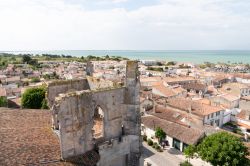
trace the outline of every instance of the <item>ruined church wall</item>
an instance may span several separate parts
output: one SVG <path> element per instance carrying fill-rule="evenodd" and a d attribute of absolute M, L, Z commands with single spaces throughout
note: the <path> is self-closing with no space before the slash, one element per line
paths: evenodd
<path fill-rule="evenodd" d="M 78 80 L 74 80 L 56 81 L 48 84 L 48 88 L 47 97 L 49 106 L 52 107 L 53 104 L 56 96 L 61 93 L 68 93 L 66 92 L 75 90 L 76 91 L 89 89 L 89 87 L 87 79 L 82 79 Z"/>
<path fill-rule="evenodd" d="M 117 89 L 109 90 L 93 92 L 93 91 L 80 92 L 70 93 L 63 97 L 57 98 L 57 102 L 59 106 L 59 112 L 58 116 L 60 128 L 60 136 L 62 148 L 62 154 L 63 158 L 67 158 L 71 156 L 82 154 L 94 148 L 94 143 L 92 131 L 92 128 L 94 124 L 94 111 L 97 106 L 100 106 L 104 113 L 104 140 L 110 140 L 111 138 L 118 137 L 121 135 L 122 114 L 121 114 L 123 106 L 122 107 L 124 88 L 119 88 Z"/>
<path fill-rule="evenodd" d="M 109 139 L 120 136 L 121 135 L 122 121 L 122 112 L 124 109 L 123 105 L 124 95 L 124 88 L 119 88 L 117 89 L 110 90 L 104 91 L 98 91 L 93 94 L 93 100 L 95 107 L 98 106 L 100 106 L 104 113 L 104 135 L 105 139 Z"/>
<path fill-rule="evenodd" d="M 114 140 L 109 144 L 110 143 L 105 143 L 99 146 L 99 153 L 101 157 L 100 161 L 98 162 L 97 166 L 108 166 L 106 165 L 113 166 L 128 166 L 129 164 L 130 163 L 125 163 L 130 160 L 131 155 L 131 151 L 132 151 L 135 149 L 139 149 L 139 136 L 131 135 L 126 135 L 128 136 L 123 136 L 121 140 L 120 141 L 116 139 Z"/>
<path fill-rule="evenodd" d="M 48 86 L 48 98 L 51 105 L 54 104 L 53 111 L 53 116 L 59 121 L 60 141 L 62 157 L 64 159 L 84 154 L 84 153 L 99 147 L 100 160 L 97 165 L 100 166 L 125 166 L 138 166 L 139 162 L 141 146 L 140 131 L 140 109 L 139 92 L 140 88 L 138 68 L 137 62 L 131 61 L 127 61 L 127 68 L 126 81 L 125 83 L 126 87 L 110 87 L 89 89 L 91 82 L 86 80 L 80 83 L 71 83 L 61 84 L 58 86 L 55 84 Z M 93 136 L 94 116 L 95 110 L 98 106 L 102 109 L 104 116 L 103 122 L 104 126 L 103 138 L 95 140 Z M 55 104 L 53 100 L 56 96 Z"/>
<path fill-rule="evenodd" d="M 81 96 L 76 96 L 76 95 L 63 98 L 59 101 L 60 103 L 59 108 L 59 112 L 58 116 L 60 128 L 60 140 L 62 156 L 63 159 L 70 157 L 80 154 L 82 154 L 94 148 L 92 141 L 92 134 L 91 129 L 92 131 L 93 123 L 92 118 L 94 113 L 92 112 L 91 97 L 92 97 L 90 93 L 86 93 Z"/>
<path fill-rule="evenodd" d="M 100 106 L 104 113 L 104 136 L 103 141 L 109 141 L 114 138 L 119 138 L 122 134 L 122 124 L 124 127 L 125 135 L 131 135 L 138 136 L 140 132 L 139 109 L 139 105 L 128 105 L 123 103 L 124 99 L 124 92 L 125 88 L 119 88 L 117 89 L 98 91 L 95 92 L 91 91 L 70 93 L 62 97 L 57 98 L 59 112 L 58 116 L 60 128 L 60 134 L 62 153 L 63 158 L 67 158 L 76 155 L 82 154 L 94 148 L 94 143 L 92 131 L 92 128 L 94 124 L 94 111 L 97 106 Z M 133 146 L 136 149 L 132 149 L 133 152 L 139 153 L 139 147 L 138 149 Z"/>

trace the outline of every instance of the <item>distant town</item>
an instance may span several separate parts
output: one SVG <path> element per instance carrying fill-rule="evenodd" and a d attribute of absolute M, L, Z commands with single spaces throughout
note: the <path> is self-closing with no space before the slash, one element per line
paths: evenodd
<path fill-rule="evenodd" d="M 223 165 L 249 165 L 250 139 L 250 65 L 241 63 L 215 63 L 206 62 L 202 64 L 196 64 L 170 61 L 142 60 L 132 61 L 124 57 L 104 55 L 100 57 L 96 56 L 76 57 L 68 55 L 55 55 L 45 54 L 39 55 L 23 54 L 17 55 L 5 53 L 0 53 L 0 107 L 0 129 L 0 142 L 5 142 L 0 147 L 6 155 L 0 155 L 0 165 L 33 165 L 58 163 L 64 165 L 70 165 L 82 160 L 83 165 L 92 165 L 105 166 L 108 161 L 107 155 L 116 150 L 122 156 L 116 156 L 110 161 L 111 165 L 139 165 L 139 161 L 145 165 L 159 166 L 192 165 L 196 166 Z M 14 146 L 21 147 L 29 144 L 29 136 L 32 143 L 35 139 L 37 155 L 33 154 L 32 147 L 23 151 L 21 161 L 15 161 L 11 154 L 19 156 L 19 152 L 12 150 Z M 81 126 L 93 115 L 96 119 L 94 123 L 95 136 L 94 143 L 90 141 L 90 137 L 84 136 L 81 132 L 93 128 L 89 126 Z M 97 112 L 87 116 L 86 112 L 78 115 L 77 111 L 92 110 L 92 106 L 97 108 Z M 21 135 L 26 133 L 27 137 L 16 141 Z M 83 151 L 77 147 L 82 146 L 89 150 Z M 113 112 L 105 116 L 105 109 Z M 74 138 L 79 138 L 78 142 L 73 139 L 73 148 L 70 141 Z M 224 138 L 225 144 L 220 142 L 220 138 Z M 59 140 L 52 135 L 59 135 Z M 33 134 L 41 135 L 42 139 Z M 30 132 L 31 128 L 37 132 Z M 98 151 L 91 151 L 97 147 Z M 7 132 L 10 127 L 14 129 Z M 102 126 L 108 124 L 108 128 Z M 39 149 L 40 145 L 45 149 Z M 81 154 L 83 158 L 77 158 Z M 215 141 L 216 147 L 211 140 Z M 105 140 L 110 143 L 104 144 Z M 71 125 L 70 129 L 66 128 Z M 71 116 L 73 120 L 69 120 Z"/>

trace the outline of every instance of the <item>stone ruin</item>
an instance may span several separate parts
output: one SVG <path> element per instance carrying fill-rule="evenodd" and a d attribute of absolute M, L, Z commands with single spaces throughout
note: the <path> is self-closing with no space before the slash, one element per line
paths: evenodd
<path fill-rule="evenodd" d="M 140 162 L 141 145 L 140 132 L 140 112 L 139 108 L 140 104 L 139 99 L 139 93 L 140 87 L 138 65 L 137 61 L 127 61 L 126 70 L 126 77 L 124 87 L 123 85 L 111 84 L 108 82 L 91 77 L 91 70 L 85 69 L 88 71 L 88 75 L 86 79 L 61 81 L 49 83 L 47 97 L 49 105 L 52 111 L 52 120 L 53 128 L 58 135 L 60 140 L 61 154 L 62 159 L 88 166 L 139 166 Z"/>

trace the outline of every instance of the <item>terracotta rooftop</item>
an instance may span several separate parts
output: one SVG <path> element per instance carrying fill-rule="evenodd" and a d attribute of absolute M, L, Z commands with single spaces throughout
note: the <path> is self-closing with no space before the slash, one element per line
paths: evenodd
<path fill-rule="evenodd" d="M 168 83 L 180 82 L 187 81 L 192 81 L 196 80 L 192 77 L 188 76 L 177 76 L 175 77 L 141 77 L 140 80 L 142 83 L 148 82 L 151 83 L 162 81 L 164 81 Z"/>
<path fill-rule="evenodd" d="M 229 101 L 234 101 L 239 99 L 239 97 L 235 95 L 231 94 L 224 94 L 226 95 L 221 95 L 221 97 Z"/>
<path fill-rule="evenodd" d="M 189 109 L 192 108 L 191 111 L 191 113 L 195 114 L 202 117 L 222 110 L 222 108 L 220 107 L 213 106 L 201 103 L 197 101 L 194 101 L 183 98 L 177 98 L 173 99 L 169 99 L 168 101 L 168 105 L 172 107 L 176 108 L 183 111 L 189 112 Z"/>
<path fill-rule="evenodd" d="M 0 165 L 50 165 L 56 165 L 60 166 L 63 165 L 67 166 L 73 164 L 60 161 L 60 148 L 57 136 L 53 132 L 51 128 L 51 113 L 47 110 L 24 110 L 14 109 L 0 108 L 0 158 Z"/>
<path fill-rule="evenodd" d="M 7 78 L 7 82 L 11 82 L 20 81 L 20 79 L 21 81 L 20 76 L 15 76 Z"/>
<path fill-rule="evenodd" d="M 236 77 L 244 79 L 250 79 L 250 74 L 246 73 L 248 74 L 242 73 L 238 73 L 234 74 L 234 77 Z"/>
<path fill-rule="evenodd" d="M 175 138 L 187 144 L 195 144 L 204 136 L 204 132 L 198 129 L 192 128 L 187 127 L 176 123 L 170 122 L 166 120 L 163 120 L 157 117 L 151 115 L 149 116 L 142 117 L 142 123 L 147 127 L 154 130 L 154 128 L 159 127 L 160 127 L 165 131 L 168 136 Z"/>
<path fill-rule="evenodd" d="M 212 102 L 208 99 L 206 98 L 202 98 L 198 100 L 196 100 L 196 101 L 203 104 L 210 105 L 211 103 Z"/>
<path fill-rule="evenodd" d="M 239 122 L 237 122 L 237 125 L 244 128 L 249 129 L 250 129 L 250 126 L 247 124 Z"/>
<path fill-rule="evenodd" d="M 222 88 L 218 89 L 221 91 L 223 92 L 221 93 L 228 93 L 239 96 L 241 92 L 239 91 L 242 89 L 249 89 L 249 86 L 246 84 L 239 83 L 233 82 L 235 83 L 228 83 L 223 85 Z"/>
<path fill-rule="evenodd" d="M 184 113 L 176 112 L 178 111 L 171 110 L 162 106 L 157 105 L 155 108 L 155 113 L 153 113 L 151 114 L 161 119 L 173 122 L 178 123 L 182 125 L 186 125 L 181 120 L 187 116 L 186 113 L 182 112 Z"/>
<path fill-rule="evenodd" d="M 244 120 L 247 120 L 247 118 L 250 118 L 246 115 L 250 115 L 249 111 L 250 113 L 250 111 L 245 110 L 241 110 L 241 112 L 240 113 L 236 115 L 236 117 Z"/>
<path fill-rule="evenodd" d="M 192 77 L 186 76 L 179 76 L 177 77 L 165 77 L 164 80 L 165 81 L 168 83 L 179 82 L 188 81 L 192 81 L 196 80 Z"/>
<path fill-rule="evenodd" d="M 159 85 L 155 86 L 153 86 L 153 90 L 156 90 L 166 97 L 176 96 L 178 94 L 174 92 L 170 87 L 166 87 L 162 84 Z"/>
<path fill-rule="evenodd" d="M 228 77 L 224 75 L 219 75 L 215 76 L 213 81 L 215 82 L 219 82 L 224 80 L 227 79 L 228 79 Z"/>
<path fill-rule="evenodd" d="M 250 96 L 242 96 L 241 99 L 245 100 L 250 101 Z"/>
<path fill-rule="evenodd" d="M 1 87 L 0 88 L 0 96 L 6 96 L 6 89 Z"/>
<path fill-rule="evenodd" d="M 205 90 L 207 86 L 203 84 L 199 83 L 188 83 L 182 86 L 184 87 L 182 88 L 187 89 L 201 90 Z"/>

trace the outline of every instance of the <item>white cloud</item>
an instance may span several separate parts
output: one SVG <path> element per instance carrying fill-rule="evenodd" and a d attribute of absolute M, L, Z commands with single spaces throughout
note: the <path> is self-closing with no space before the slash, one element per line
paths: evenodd
<path fill-rule="evenodd" d="M 181 0 L 163 0 L 157 5 L 148 6 L 129 11 L 124 8 L 117 8 L 101 10 L 90 10 L 79 3 L 67 3 L 63 0 L 0 0 L 0 18 L 1 22 L 0 31 L 0 50 L 36 50 L 59 49 L 249 49 L 250 37 L 249 26 L 250 28 L 250 14 L 247 9 L 250 5 L 246 0 L 245 3 L 234 0 L 191 0 L 187 1 Z M 113 0 L 118 2 L 123 0 Z"/>
<path fill-rule="evenodd" d="M 127 0 L 112 0 L 113 3 L 123 3 L 129 1 Z"/>

